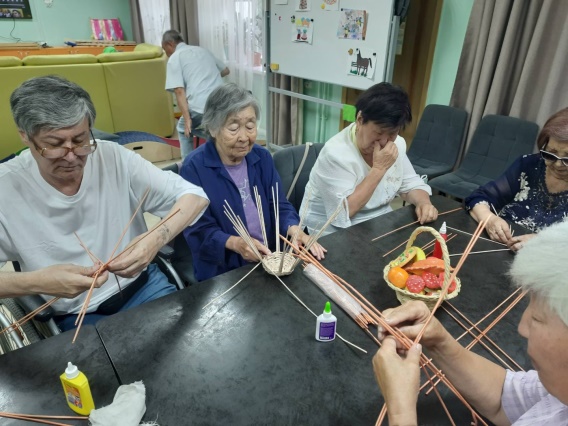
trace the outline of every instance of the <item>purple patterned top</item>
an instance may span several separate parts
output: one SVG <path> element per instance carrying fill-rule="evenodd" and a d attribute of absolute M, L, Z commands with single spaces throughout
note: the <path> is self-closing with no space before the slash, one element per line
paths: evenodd
<path fill-rule="evenodd" d="M 245 157 L 240 164 L 232 166 L 224 165 L 231 178 L 235 184 L 240 194 L 245 214 L 245 220 L 249 234 L 260 242 L 264 244 L 258 212 L 256 205 L 251 195 L 251 193 L 247 169 L 247 161 Z"/>
<path fill-rule="evenodd" d="M 525 372 L 517 372 L 507 371 L 501 399 L 503 409 L 507 417 L 513 426 L 558 425 L 564 425 L 568 424 L 568 407 L 553 396 L 549 394 L 542 384 L 539 379 L 538 374 L 535 370 Z"/>

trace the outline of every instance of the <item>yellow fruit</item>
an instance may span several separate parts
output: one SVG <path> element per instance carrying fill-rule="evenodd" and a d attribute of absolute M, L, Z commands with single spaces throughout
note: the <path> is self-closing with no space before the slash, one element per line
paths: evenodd
<path fill-rule="evenodd" d="M 388 275 L 388 279 L 390 283 L 399 288 L 404 288 L 409 275 L 403 268 L 399 267 L 394 267 L 389 270 Z"/>
<path fill-rule="evenodd" d="M 415 261 L 418 261 L 426 259 L 426 256 L 424 252 L 421 248 L 415 246 L 411 247 L 414 248 L 416 250 L 416 254 Z"/>

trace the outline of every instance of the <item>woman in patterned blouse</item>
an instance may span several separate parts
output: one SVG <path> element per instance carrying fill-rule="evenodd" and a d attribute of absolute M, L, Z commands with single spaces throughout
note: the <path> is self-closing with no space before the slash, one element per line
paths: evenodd
<path fill-rule="evenodd" d="M 523 156 L 515 161 L 502 176 L 475 190 L 465 201 L 465 207 L 477 222 L 490 218 L 486 227 L 490 239 L 507 244 L 513 251 L 519 250 L 527 240 L 533 237 L 540 230 L 558 222 L 565 220 L 568 216 L 568 107 L 549 118 L 538 136 L 537 143 L 540 153 Z M 512 237 L 508 222 L 519 224 L 533 233 Z"/>

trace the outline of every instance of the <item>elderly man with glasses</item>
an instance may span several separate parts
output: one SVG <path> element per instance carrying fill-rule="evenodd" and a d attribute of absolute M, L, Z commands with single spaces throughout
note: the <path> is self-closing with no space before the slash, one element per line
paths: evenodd
<path fill-rule="evenodd" d="M 542 229 L 555 223 L 567 220 L 568 216 L 568 107 L 548 118 L 537 139 L 538 154 L 526 155 L 516 160 L 498 179 L 478 188 L 465 201 L 465 206 L 475 220 L 480 221 L 489 218 L 486 229 L 491 239 L 507 244 L 511 250 L 516 251 L 522 248 L 524 243 Z M 518 224 L 530 230 L 529 234 L 513 236 L 510 230 L 510 222 Z"/>
<path fill-rule="evenodd" d="M 134 153 L 113 142 L 96 141 L 90 131 L 96 117 L 96 111 L 88 93 L 76 84 L 55 75 L 29 79 L 14 91 L 10 99 L 12 113 L 22 140 L 30 149 L 0 166 L 0 265 L 8 261 L 18 261 L 22 272 L 0 272 L 0 298 L 40 293 L 45 300 L 60 297 L 53 305 L 57 314 L 56 321 L 62 330 L 72 328 L 96 273 L 101 268 L 83 323 L 93 323 L 104 316 L 132 307 L 175 291 L 174 287 L 151 261 L 161 247 L 198 219 L 209 203 L 202 188 L 191 184 L 171 172 L 164 172 Z M 142 212 L 149 212 L 164 218 L 175 212 L 167 222 L 162 220 L 151 233 L 147 228 Z M 115 247 L 140 202 L 142 203 L 120 244 Z"/>

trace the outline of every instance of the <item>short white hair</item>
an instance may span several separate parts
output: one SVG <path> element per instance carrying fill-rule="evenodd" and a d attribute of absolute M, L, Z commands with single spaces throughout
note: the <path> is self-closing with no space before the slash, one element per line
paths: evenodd
<path fill-rule="evenodd" d="M 529 291 L 548 304 L 551 309 L 557 314 L 564 323 L 568 326 L 568 273 L 565 269 L 564 262 L 568 253 L 568 222 L 564 221 L 553 225 L 543 230 L 535 237 L 526 242 L 523 248 L 517 253 L 509 273 L 514 283 L 523 289 Z"/>

